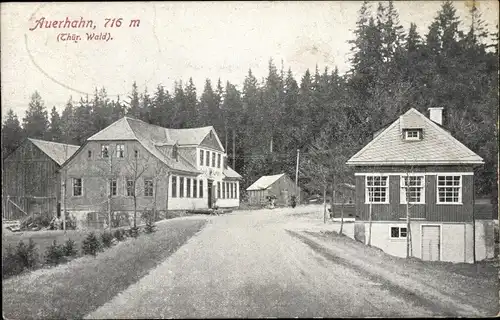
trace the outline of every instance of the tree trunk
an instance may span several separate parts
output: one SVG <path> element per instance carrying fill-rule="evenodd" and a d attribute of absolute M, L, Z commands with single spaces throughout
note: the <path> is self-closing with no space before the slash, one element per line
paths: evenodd
<path fill-rule="evenodd" d="M 169 217 L 168 216 L 168 210 L 169 206 L 168 204 L 169 198 L 169 194 L 170 176 L 170 172 L 168 172 L 167 175 L 166 192 L 166 199 L 165 214 L 165 218 Z"/>
<path fill-rule="evenodd" d="M 409 195 L 408 197 L 409 191 L 407 187 L 406 194 L 407 201 L 406 206 L 406 221 L 407 227 L 406 240 L 407 244 L 406 249 L 406 257 L 409 258 L 410 256 L 410 245 L 411 247 L 410 240 L 409 232 L 410 228 L 410 224 L 409 205 Z"/>
<path fill-rule="evenodd" d="M 339 234 L 342 235 L 343 230 L 344 216 L 344 205 L 345 201 L 343 199 L 341 209 L 341 223 L 340 230 Z"/>
<path fill-rule="evenodd" d="M 370 201 L 369 208 L 369 233 L 368 242 L 368 246 L 371 246 L 372 228 L 372 204 Z"/>
<path fill-rule="evenodd" d="M 327 213 L 326 196 L 326 192 L 327 184 L 325 183 L 323 187 L 323 193 L 324 209 L 324 222 L 326 225 L 327 219 Z"/>
<path fill-rule="evenodd" d="M 332 182 L 332 191 L 331 208 L 331 216 L 333 220 L 334 217 L 334 206 L 335 196 L 336 192 L 334 186 L 334 182 Z"/>
<path fill-rule="evenodd" d="M 112 192 L 111 183 L 112 179 L 109 179 L 108 182 L 108 189 L 109 187 L 108 194 L 108 201 L 107 205 L 108 217 L 108 227 L 111 231 L 111 209 L 112 211 L 111 204 L 111 190 Z"/>
<path fill-rule="evenodd" d="M 134 228 L 136 228 L 136 224 L 137 208 L 137 200 L 135 194 L 135 189 L 134 191 L 134 219 L 133 224 Z"/>
<path fill-rule="evenodd" d="M 66 173 L 66 168 L 64 171 L 62 187 L 62 214 L 61 212 L 63 223 L 63 230 L 66 231 L 66 182 L 67 178 Z M 59 228 L 60 226 L 56 227 Z"/>

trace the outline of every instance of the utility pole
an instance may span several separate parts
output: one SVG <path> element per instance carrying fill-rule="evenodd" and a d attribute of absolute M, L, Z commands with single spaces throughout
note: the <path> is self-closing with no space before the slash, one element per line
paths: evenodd
<path fill-rule="evenodd" d="M 301 202 L 300 196 L 300 192 L 298 188 L 298 177 L 299 161 L 300 151 L 301 150 L 297 149 L 297 153 L 296 170 L 295 183 L 296 187 L 297 197 L 297 203 L 301 204 L 300 200 Z"/>
<path fill-rule="evenodd" d="M 236 164 L 235 147 L 235 143 L 236 133 L 234 129 L 233 130 L 233 137 L 232 141 L 233 149 L 233 170 L 237 170 L 234 168 L 236 168 Z"/>
<path fill-rule="evenodd" d="M 296 170 L 295 185 L 298 186 L 298 175 L 299 163 L 300 151 L 301 150 L 297 149 L 297 157 L 296 166 Z"/>
<path fill-rule="evenodd" d="M 62 211 L 63 225 L 63 229 L 66 233 L 66 195 L 67 173 L 67 169 L 65 166 L 63 169 L 63 179 L 62 190 L 62 198 L 63 202 L 62 207 L 63 207 Z M 68 146 L 66 145 L 64 146 L 65 152 L 65 157 L 66 161 L 68 159 L 67 150 Z"/>

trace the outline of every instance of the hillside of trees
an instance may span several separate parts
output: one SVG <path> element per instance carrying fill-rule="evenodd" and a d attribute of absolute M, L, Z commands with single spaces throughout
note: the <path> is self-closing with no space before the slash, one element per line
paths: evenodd
<path fill-rule="evenodd" d="M 196 88 L 191 78 L 186 82 L 177 81 L 172 92 L 161 86 L 150 92 L 139 92 L 135 82 L 129 96 L 113 100 L 108 98 L 105 88 L 96 89 L 92 96 L 81 97 L 79 103 L 73 103 L 71 96 L 60 115 L 54 106 L 49 112 L 39 92 L 33 94 L 24 118 L 20 121 L 11 109 L 2 125 L 2 158 L 15 149 L 25 137 L 37 138 L 80 145 L 90 136 L 126 114 L 150 123 L 171 128 L 182 128 L 213 125 L 228 153 L 228 161 L 243 177 L 242 190 L 262 175 L 286 172 L 294 179 L 297 149 L 301 150 L 299 182 L 302 187 L 311 192 L 321 191 L 324 185 L 353 181 L 353 176 L 345 166 L 345 162 L 371 139 L 372 133 L 394 121 L 412 106 L 427 116 L 429 107 L 444 107 L 444 125 L 456 138 L 485 159 L 485 166 L 477 169 L 476 188 L 478 195 L 489 195 L 496 190 L 497 155 L 498 65 L 498 24 L 495 34 L 489 34 L 479 11 L 475 5 L 471 6 L 467 23 L 460 20 L 452 2 L 444 2 L 425 34 L 419 34 L 414 23 L 406 30 L 401 26 L 393 2 L 371 5 L 365 2 L 361 5 L 352 41 L 351 70 L 343 76 L 334 68 L 308 70 L 297 78 L 290 68 L 269 60 L 267 77 L 259 81 L 249 69 L 242 86 L 207 79 L 203 88 Z"/>

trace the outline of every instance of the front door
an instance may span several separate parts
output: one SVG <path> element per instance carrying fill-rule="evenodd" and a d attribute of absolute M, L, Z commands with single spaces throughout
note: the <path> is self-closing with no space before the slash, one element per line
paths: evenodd
<path fill-rule="evenodd" d="M 212 208 L 212 204 L 213 186 L 213 180 L 208 180 L 208 186 L 207 184 L 208 192 L 207 190 L 208 202 L 208 208 Z"/>
<path fill-rule="evenodd" d="M 440 259 L 440 226 L 438 225 L 423 225 L 422 227 L 421 244 L 421 248 L 422 260 L 433 261 L 439 261 Z"/>

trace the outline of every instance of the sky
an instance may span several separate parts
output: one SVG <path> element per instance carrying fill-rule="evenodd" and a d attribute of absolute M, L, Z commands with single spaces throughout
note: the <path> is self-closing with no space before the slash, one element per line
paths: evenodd
<path fill-rule="evenodd" d="M 290 67 L 298 82 L 307 69 L 314 70 L 317 64 L 320 70 L 338 68 L 342 74 L 349 69 L 350 45 L 346 42 L 354 38 L 353 31 L 361 1 L 276 2 L 179 2 L 49 3 L 0 3 L 1 19 L 1 109 L 3 119 L 8 109 L 13 109 L 21 122 L 34 90 L 38 91 L 49 110 L 54 106 L 60 113 L 68 100 L 78 101 L 87 94 L 92 95 L 96 87 L 104 87 L 111 99 L 126 99 L 135 80 L 140 91 L 154 92 L 159 83 L 171 92 L 175 81 L 187 81 L 192 77 L 199 96 L 208 77 L 214 85 L 219 77 L 224 85 L 228 80 L 241 89 L 249 68 L 260 81 L 267 75 L 268 62 L 271 57 L 280 70 L 282 61 L 286 70 Z M 424 35 L 443 2 L 437 1 L 394 1 L 401 23 L 407 31 L 411 22 L 417 23 L 419 34 Z M 493 33 L 498 22 L 498 1 L 486 0 L 478 2 L 482 16 Z M 467 12 L 469 1 L 455 1 L 455 7 L 465 29 L 470 22 Z M 63 28 L 67 19 L 77 25 L 83 19 L 84 25 L 80 28 Z M 88 39 L 92 34 L 105 40 Z M 371 2 L 372 11 L 376 10 L 377 2 Z M 45 28 L 54 24 L 62 28 Z M 139 25 L 135 24 L 131 20 L 140 20 Z"/>

